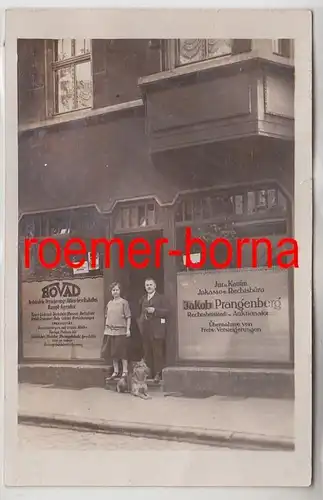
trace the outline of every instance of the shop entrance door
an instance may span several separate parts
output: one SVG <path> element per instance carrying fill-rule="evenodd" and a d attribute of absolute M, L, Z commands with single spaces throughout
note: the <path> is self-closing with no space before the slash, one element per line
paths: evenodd
<path fill-rule="evenodd" d="M 131 356 L 133 360 L 141 359 L 142 355 L 142 349 L 140 332 L 136 321 L 140 314 L 139 301 L 145 293 L 145 281 L 146 277 L 153 278 L 156 282 L 158 293 L 164 293 L 164 275 L 163 254 L 160 250 L 160 266 L 156 268 L 155 256 L 156 240 L 163 237 L 162 231 L 158 230 L 133 232 L 125 234 L 115 234 L 115 238 L 122 240 L 125 248 L 125 264 L 123 268 L 118 265 L 118 261 L 115 261 L 115 268 L 113 274 L 120 283 L 122 287 L 122 291 L 123 295 L 129 302 L 132 314 L 132 320 L 131 331 L 132 329 Z M 141 263 L 148 257 L 149 261 L 148 265 L 140 269 L 130 264 L 128 256 L 128 252 L 129 244 L 137 238 L 145 239 L 150 247 L 150 254 L 144 255 L 134 255 L 135 262 Z M 143 245 L 136 244 L 136 249 L 144 249 Z"/>

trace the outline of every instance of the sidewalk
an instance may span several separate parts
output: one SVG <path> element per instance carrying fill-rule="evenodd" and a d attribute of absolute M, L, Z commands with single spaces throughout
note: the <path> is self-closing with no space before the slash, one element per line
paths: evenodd
<path fill-rule="evenodd" d="M 78 390 L 27 384 L 19 384 L 19 422 L 42 424 L 54 426 L 94 430 L 150 437 L 156 437 L 191 442 L 204 442 L 221 446 L 247 448 L 293 450 L 294 417 L 293 402 L 289 400 L 282 400 L 251 398 L 246 399 L 215 396 L 203 399 L 192 399 L 181 397 L 165 397 L 162 392 L 153 392 L 151 400 L 143 400 L 127 394 L 119 394 L 99 388 L 93 388 Z"/>

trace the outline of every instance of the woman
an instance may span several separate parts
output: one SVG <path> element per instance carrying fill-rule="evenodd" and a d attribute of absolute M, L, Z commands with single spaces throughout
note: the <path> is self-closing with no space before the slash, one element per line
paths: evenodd
<path fill-rule="evenodd" d="M 128 373 L 128 339 L 130 335 L 131 313 L 128 301 L 121 297 L 121 287 L 119 283 L 115 282 L 110 287 L 110 289 L 113 299 L 109 301 L 106 307 L 106 313 L 104 337 L 104 355 L 113 360 L 113 372 L 109 380 L 116 378 L 119 373 L 119 360 L 122 360 L 122 377 L 126 377 Z"/>

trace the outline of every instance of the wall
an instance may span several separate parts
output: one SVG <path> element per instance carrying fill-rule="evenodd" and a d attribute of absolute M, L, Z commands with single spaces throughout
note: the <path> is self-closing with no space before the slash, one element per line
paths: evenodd
<path fill-rule="evenodd" d="M 160 71 L 160 57 L 158 48 L 150 45 L 149 40 L 92 40 L 93 76 L 94 108 L 103 107 L 133 100 L 140 98 L 140 91 L 136 84 L 139 77 Z M 45 58 L 45 40 L 21 39 L 18 43 L 18 70 L 19 92 L 19 123 L 36 122 L 46 119 L 46 113 L 45 75 L 46 71 Z"/>
<path fill-rule="evenodd" d="M 292 194 L 293 144 L 261 138 L 242 140 L 221 145 L 205 145 L 194 148 L 180 150 L 155 158 L 153 162 L 149 154 L 149 145 L 145 130 L 145 120 L 143 108 L 133 112 L 129 112 L 98 123 L 74 122 L 65 127 L 41 129 L 21 135 L 19 143 L 19 211 L 39 211 L 70 206 L 97 203 L 102 210 L 109 210 L 115 200 L 154 195 L 164 203 L 171 203 L 178 191 L 214 185 L 279 178 L 287 190 Z"/>
<path fill-rule="evenodd" d="M 45 119 L 46 114 L 45 107 L 45 61 L 44 57 L 45 51 L 45 40 L 32 40 L 18 39 L 18 111 L 19 123 L 23 123 L 29 121 L 36 122 Z"/>
<path fill-rule="evenodd" d="M 155 48 L 150 48 L 149 40 L 111 40 L 110 42 L 105 40 L 93 40 L 92 44 L 93 52 L 94 99 L 94 107 L 97 108 L 137 99 L 141 97 L 141 94 L 137 84 L 139 77 L 148 75 L 160 71 L 159 56 L 159 51 Z"/>

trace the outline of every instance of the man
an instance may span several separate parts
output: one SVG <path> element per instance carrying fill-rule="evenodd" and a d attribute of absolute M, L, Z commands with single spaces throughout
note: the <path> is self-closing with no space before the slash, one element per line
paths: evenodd
<path fill-rule="evenodd" d="M 155 382 L 161 381 L 162 371 L 165 365 L 165 342 L 167 321 L 167 317 L 169 313 L 169 309 L 165 297 L 156 291 L 156 281 L 150 277 L 145 280 L 145 289 L 147 293 L 140 301 L 140 316 L 138 321 L 142 335 L 143 341 L 144 358 L 153 378 Z"/>

